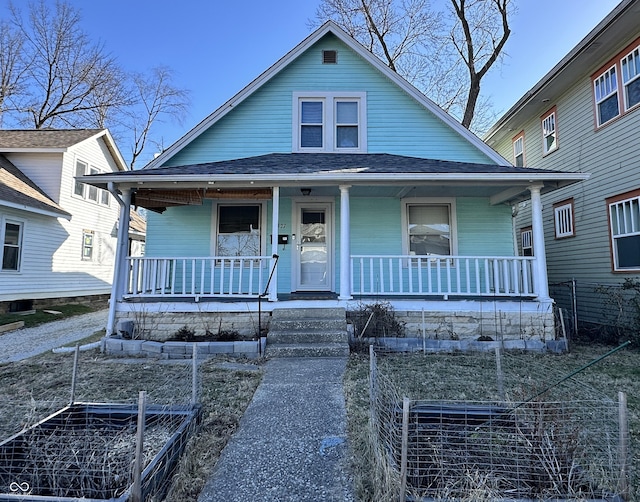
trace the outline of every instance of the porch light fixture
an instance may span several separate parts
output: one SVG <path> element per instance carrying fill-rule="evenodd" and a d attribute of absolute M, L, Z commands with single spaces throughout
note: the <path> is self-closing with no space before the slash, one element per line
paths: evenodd
<path fill-rule="evenodd" d="M 311 188 L 301 188 L 300 190 L 303 196 L 309 196 L 311 192 Z"/>

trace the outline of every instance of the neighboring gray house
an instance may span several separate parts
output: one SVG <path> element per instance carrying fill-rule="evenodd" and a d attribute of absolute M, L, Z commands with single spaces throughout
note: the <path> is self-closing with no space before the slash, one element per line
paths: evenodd
<path fill-rule="evenodd" d="M 638 150 L 640 135 L 640 0 L 624 0 L 497 122 L 485 137 L 487 143 L 515 165 L 569 172 L 589 172 L 589 179 L 542 196 L 546 250 L 551 294 L 560 306 L 572 311 L 576 308 L 577 319 L 589 323 L 601 323 L 606 299 L 596 296 L 597 285 L 612 285 L 640 277 L 640 157 Z M 531 239 L 530 218 L 525 203 L 514 207 L 520 254 L 529 255 L 536 252 Z"/>
<path fill-rule="evenodd" d="M 0 130 L 0 240 L 2 244 L 0 278 L 0 312 L 29 308 L 34 302 L 46 304 L 63 298 L 108 295 L 112 282 L 119 207 L 110 192 L 75 181 L 74 177 L 78 175 L 123 171 L 127 168 L 109 132 L 104 129 L 85 130 Z M 131 226 L 143 234 L 145 229 L 137 221 Z"/>

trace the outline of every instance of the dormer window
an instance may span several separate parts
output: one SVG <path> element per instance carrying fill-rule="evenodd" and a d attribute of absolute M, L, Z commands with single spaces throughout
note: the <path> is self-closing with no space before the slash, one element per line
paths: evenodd
<path fill-rule="evenodd" d="M 326 93 L 314 92 L 312 93 L 294 93 L 293 141 L 292 150 L 298 152 L 366 152 L 366 93 Z"/>

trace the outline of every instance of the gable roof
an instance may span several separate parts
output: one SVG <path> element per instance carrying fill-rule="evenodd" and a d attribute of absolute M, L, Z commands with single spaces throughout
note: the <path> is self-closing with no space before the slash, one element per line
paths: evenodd
<path fill-rule="evenodd" d="M 110 152 L 119 170 L 124 172 L 128 169 L 108 129 L 24 129 L 22 130 L 0 130 L 0 153 L 27 152 L 65 152 L 70 148 L 86 140 L 102 138 Z"/>
<path fill-rule="evenodd" d="M 392 70 L 379 59 L 332 21 L 327 21 L 320 27 L 254 80 L 238 93 L 203 120 L 142 169 L 156 169 L 176 154 L 242 102 L 259 89 L 319 40 L 326 35 L 330 33 L 336 36 L 351 49 L 388 78 L 421 105 L 427 109 L 441 121 L 474 146 L 497 164 L 502 165 L 512 165 L 483 142 L 483 141 L 448 114 L 411 84 Z"/>
<path fill-rule="evenodd" d="M 70 218 L 71 214 L 64 210 L 44 193 L 34 182 L 25 175 L 3 155 L 0 155 L 0 206 L 4 206 L 50 216 Z"/>
<path fill-rule="evenodd" d="M 607 60 L 614 56 L 621 44 L 630 42 L 629 37 L 637 36 L 640 19 L 640 0 L 623 0 L 563 58 L 527 92 L 493 125 L 484 138 L 487 143 L 492 144 L 501 140 L 505 134 L 515 134 L 510 125 L 518 128 L 522 121 L 541 114 L 548 110 L 555 99 L 570 88 L 578 79 L 591 74 Z"/>

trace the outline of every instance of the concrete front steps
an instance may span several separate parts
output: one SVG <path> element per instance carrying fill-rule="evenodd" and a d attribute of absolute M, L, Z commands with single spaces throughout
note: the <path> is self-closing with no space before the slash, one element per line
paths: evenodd
<path fill-rule="evenodd" d="M 326 308 L 292 309 L 278 308 L 273 310 L 267 340 L 266 355 L 270 357 L 334 357 L 345 356 L 349 354 L 348 334 L 346 327 L 346 310 L 342 308 Z"/>

